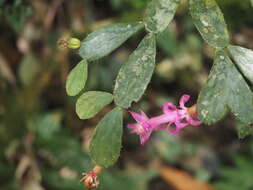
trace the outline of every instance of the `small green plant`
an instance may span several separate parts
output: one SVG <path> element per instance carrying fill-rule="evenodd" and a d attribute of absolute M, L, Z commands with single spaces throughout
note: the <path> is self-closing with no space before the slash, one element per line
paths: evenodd
<path fill-rule="evenodd" d="M 14 3 L 7 3 L 7 0 L 1 0 L 0 3 L 0 16 L 7 24 L 11 26 L 14 31 L 19 32 L 21 31 L 27 18 L 32 15 L 32 8 L 28 6 L 21 0 L 16 0 L 12 2 Z"/>
<path fill-rule="evenodd" d="M 252 161 L 247 159 L 246 158 L 241 156 L 234 157 L 235 167 L 230 167 L 222 169 L 221 174 L 222 174 L 222 178 L 219 183 L 218 181 L 215 185 L 215 186 L 217 189 L 218 190 L 238 190 L 236 189 L 245 190 L 249 190 L 253 189 L 253 183 L 252 179 L 253 175 L 252 173 L 253 167 Z"/>
<path fill-rule="evenodd" d="M 115 108 L 104 116 L 95 129 L 90 145 L 90 156 L 94 160 L 96 165 L 103 167 L 108 167 L 114 164 L 117 160 L 120 154 L 122 131 L 122 110 L 130 108 L 132 103 L 140 100 L 144 93 L 151 79 L 155 67 L 156 59 L 156 45 L 157 35 L 161 34 L 169 25 L 179 5 L 180 0 L 152 0 L 147 7 L 142 21 L 131 23 L 112 24 L 98 29 L 90 34 L 81 42 L 79 54 L 82 59 L 69 74 L 66 84 L 67 94 L 71 96 L 79 95 L 83 91 L 88 75 L 88 70 L 89 64 L 111 53 L 137 32 L 145 30 L 146 34 L 137 47 L 129 57 L 128 61 L 122 65 L 116 78 L 113 93 L 95 91 L 85 92 L 78 97 L 76 105 L 76 112 L 80 119 L 88 119 L 93 117 L 105 106 L 114 101 Z M 214 63 L 206 83 L 200 92 L 197 103 L 197 108 L 195 105 L 189 108 L 183 106 L 190 97 L 184 95 L 180 101 L 180 108 L 169 102 L 165 103 L 163 109 L 164 115 L 153 118 L 148 118 L 142 111 L 141 115 L 131 112 L 137 123 L 128 127 L 133 128 L 132 132 L 140 135 L 141 142 L 143 145 L 151 133 L 155 130 L 164 130 L 172 134 L 189 125 L 200 125 L 201 122 L 208 125 L 213 124 L 221 120 L 230 110 L 243 125 L 239 130 L 248 130 L 253 122 L 253 94 L 248 84 L 253 82 L 253 51 L 248 49 L 230 44 L 230 36 L 222 13 L 215 0 L 189 0 L 189 9 L 192 20 L 203 39 L 215 50 Z M 170 127 L 176 125 L 176 131 L 171 132 Z"/>

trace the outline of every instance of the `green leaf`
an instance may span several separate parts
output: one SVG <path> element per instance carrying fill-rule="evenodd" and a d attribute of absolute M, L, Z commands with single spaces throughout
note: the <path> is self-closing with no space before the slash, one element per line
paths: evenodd
<path fill-rule="evenodd" d="M 200 120 L 205 123 L 210 124 L 214 123 L 223 118 L 226 113 L 229 108 L 239 120 L 247 124 L 253 123 L 253 95 L 244 79 L 243 78 L 224 51 L 217 51 L 216 54 L 215 61 L 207 82 L 201 91 L 198 100 L 198 112 Z"/>
<path fill-rule="evenodd" d="M 86 80 L 87 80 L 88 70 L 87 62 L 83 60 L 74 67 L 69 74 L 67 78 L 66 85 L 66 91 L 69 96 L 74 96 L 78 94 L 85 86 Z"/>
<path fill-rule="evenodd" d="M 152 0 L 148 5 L 145 14 L 144 19 L 146 30 L 150 32 L 158 33 L 164 31 L 169 24 L 173 18 L 179 3 L 179 0 Z"/>
<path fill-rule="evenodd" d="M 237 189 L 244 190 L 251 190 L 253 186 L 253 184 L 252 177 L 253 177 L 252 173 L 253 167 L 252 160 L 246 157 L 238 156 L 237 156 L 232 159 L 236 162 L 234 163 L 232 167 L 221 168 L 221 180 L 220 180 L 214 184 L 217 190 L 239 190 Z"/>
<path fill-rule="evenodd" d="M 112 102 L 113 98 L 112 94 L 106 92 L 94 91 L 90 91 L 81 95 L 78 99 L 76 105 L 76 112 L 80 119 L 87 119 L 91 118 L 97 114 L 101 109 L 107 105 Z"/>
<path fill-rule="evenodd" d="M 35 141 L 34 143 L 35 147 L 44 159 L 46 162 L 46 160 L 51 164 L 57 168 L 64 167 L 66 167 L 79 173 L 80 174 L 84 171 L 90 169 L 92 165 L 88 154 L 84 152 L 81 148 L 81 145 L 79 141 L 75 138 L 66 134 L 62 129 L 60 132 L 53 135 L 48 138 L 46 138 L 42 136 L 38 136 Z"/>
<path fill-rule="evenodd" d="M 28 53 L 30 54 L 26 54 L 21 62 L 21 64 L 18 71 L 19 76 L 23 85 L 27 86 L 32 84 L 38 75 L 41 69 L 41 66 L 38 59 L 32 54 Z"/>
<path fill-rule="evenodd" d="M 106 26 L 95 31 L 88 35 L 82 42 L 79 53 L 82 58 L 87 60 L 89 61 L 93 61 L 103 57 L 107 55 L 117 48 L 123 43 L 130 37 L 138 31 L 143 28 L 143 26 L 142 22 L 135 22 L 137 23 L 121 24 L 114 24 Z"/>
<path fill-rule="evenodd" d="M 100 121 L 95 130 L 93 136 L 90 146 L 90 154 L 92 158 L 96 163 L 96 164 L 100 165 L 104 167 L 108 167 L 114 164 L 117 160 L 120 154 L 121 145 L 122 131 L 123 133 L 122 126 L 122 112 L 120 108 L 116 107 L 111 111 Z"/>
<path fill-rule="evenodd" d="M 56 112 L 57 111 L 53 112 L 49 112 L 45 114 L 41 115 L 37 118 L 36 124 L 36 131 L 38 134 L 38 136 L 40 136 L 44 138 L 49 138 L 55 135 L 55 133 L 59 131 L 61 126 L 60 127 L 61 118 L 62 120 L 62 115 L 60 112 Z"/>
<path fill-rule="evenodd" d="M 237 126 L 238 137 L 241 139 L 245 138 L 246 137 L 252 133 L 252 126 L 248 125 L 249 124 L 239 123 Z"/>
<path fill-rule="evenodd" d="M 215 0 L 190 0 L 190 12 L 194 23 L 200 33 L 205 41 L 210 45 L 215 48 L 228 46 L 229 42 L 229 36 L 224 18 L 222 13 L 220 9 L 216 3 Z"/>
<path fill-rule="evenodd" d="M 51 169 L 47 169 L 42 171 L 42 181 L 44 185 L 45 183 L 47 187 L 51 189 L 58 190 L 83 190 L 84 188 L 82 183 L 77 183 L 77 179 L 73 178 L 63 177 L 59 171 Z"/>
<path fill-rule="evenodd" d="M 241 71 L 245 76 L 247 79 L 253 83 L 253 52 L 252 50 L 237 46 L 232 46 L 231 44 L 228 48 L 230 54 L 237 65 Z"/>
<path fill-rule="evenodd" d="M 153 34 L 149 34 L 143 39 L 135 51 L 130 55 L 129 59 L 121 68 L 118 74 L 115 85 L 114 92 L 115 103 L 119 106 L 126 108 L 130 106 L 132 101 L 136 102 L 140 99 L 144 92 L 152 76 L 155 65 L 156 45 L 155 41 L 155 37 Z"/>

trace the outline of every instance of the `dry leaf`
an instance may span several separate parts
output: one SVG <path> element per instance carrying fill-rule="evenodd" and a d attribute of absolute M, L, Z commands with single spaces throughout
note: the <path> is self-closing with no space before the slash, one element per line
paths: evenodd
<path fill-rule="evenodd" d="M 215 190 L 211 185 L 198 181 L 191 176 L 191 175 L 184 171 L 180 170 L 165 166 L 162 166 L 160 169 L 160 174 L 163 179 L 177 190 Z"/>

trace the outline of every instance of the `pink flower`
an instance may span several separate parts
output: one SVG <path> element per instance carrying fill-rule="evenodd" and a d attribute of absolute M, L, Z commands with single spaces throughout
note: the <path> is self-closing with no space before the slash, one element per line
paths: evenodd
<path fill-rule="evenodd" d="M 186 127 L 187 124 L 183 123 L 180 121 L 181 119 L 178 108 L 173 104 L 169 102 L 167 102 L 163 104 L 163 107 L 164 117 L 171 118 L 170 122 L 167 123 L 165 128 L 168 132 L 170 134 L 177 134 L 182 128 Z M 171 126 L 174 126 L 175 128 L 176 129 L 171 129 Z M 159 129 L 159 126 L 158 127 Z"/>
<path fill-rule="evenodd" d="M 149 119 L 143 111 L 141 111 L 141 114 L 138 114 L 134 112 L 130 112 L 131 116 L 138 122 L 133 124 L 128 124 L 128 128 L 132 129 L 131 133 L 135 133 L 139 135 L 140 137 L 141 146 L 142 145 L 144 145 L 146 141 L 147 141 L 150 136 L 152 132 L 152 130 L 149 125 L 150 124 L 146 123 Z"/>
<path fill-rule="evenodd" d="M 182 96 L 179 103 L 180 105 L 180 109 L 178 110 L 181 121 L 181 122 L 187 124 L 185 125 L 199 126 L 201 123 L 201 121 L 197 120 L 197 116 L 196 105 L 195 103 L 192 107 L 186 107 L 185 104 L 190 99 L 190 95 L 186 95 L 186 94 Z"/>
<path fill-rule="evenodd" d="M 180 98 L 179 105 L 180 105 L 179 108 L 176 108 L 172 103 L 168 102 L 163 105 L 163 112 L 169 116 L 169 115 L 173 115 L 175 111 L 177 112 L 177 116 L 175 116 L 174 120 L 167 125 L 167 130 L 169 134 L 176 134 L 182 129 L 188 126 L 199 126 L 201 123 L 197 118 L 196 104 L 189 108 L 185 106 L 186 102 L 188 102 L 190 98 L 190 95 L 185 94 Z M 174 125 L 176 129 L 172 130 L 171 131 L 171 126 Z"/>
<path fill-rule="evenodd" d="M 136 121 L 137 123 L 132 124 L 128 124 L 128 128 L 130 128 L 133 130 L 130 132 L 138 134 L 140 137 L 141 145 L 144 145 L 145 143 L 149 138 L 153 130 L 165 130 L 170 134 L 176 134 L 182 129 L 190 125 L 194 126 L 198 126 L 202 123 L 198 120 L 197 121 L 196 104 L 191 107 L 186 107 L 185 104 L 190 98 L 190 96 L 188 95 L 183 95 L 180 100 L 179 104 L 180 104 L 179 108 L 176 107 L 173 103 L 169 102 L 164 103 L 163 106 L 163 114 L 160 115 L 155 117 L 149 118 L 146 115 L 142 110 L 140 115 L 134 112 L 130 112 L 133 117 Z M 172 126 L 176 127 L 174 128 L 176 129 L 171 129 Z"/>

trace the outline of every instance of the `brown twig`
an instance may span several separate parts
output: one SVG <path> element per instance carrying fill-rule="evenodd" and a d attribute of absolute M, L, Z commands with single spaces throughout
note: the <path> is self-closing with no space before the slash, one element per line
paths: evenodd
<path fill-rule="evenodd" d="M 65 0 L 54 0 L 52 6 L 50 7 L 49 8 L 45 17 L 44 24 L 44 26 L 45 30 L 49 30 L 51 27 L 56 14 L 57 10 L 63 2 Z"/>

